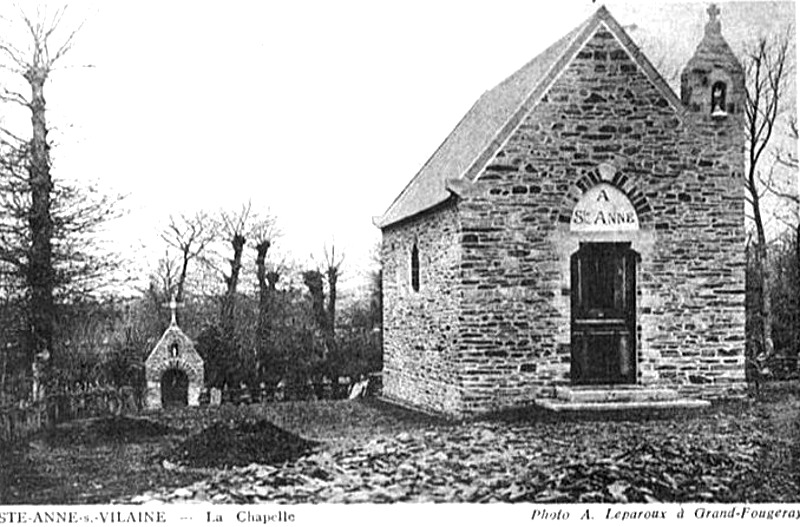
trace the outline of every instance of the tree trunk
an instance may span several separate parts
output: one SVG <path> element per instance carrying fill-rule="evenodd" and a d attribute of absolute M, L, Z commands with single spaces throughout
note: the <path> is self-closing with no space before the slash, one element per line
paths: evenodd
<path fill-rule="evenodd" d="M 772 357 L 774 353 L 774 345 L 772 335 L 772 310 L 768 270 L 768 253 L 762 215 L 760 207 L 760 200 L 755 181 L 755 164 L 751 163 L 748 183 L 752 204 L 754 221 L 756 228 L 757 240 L 755 261 L 758 277 L 758 286 L 760 290 L 759 302 L 760 326 L 760 338 L 761 350 L 759 364 Z"/>
<path fill-rule="evenodd" d="M 329 288 L 329 293 L 327 307 L 327 330 L 325 335 L 326 339 L 326 348 L 328 352 L 334 352 L 336 344 L 335 335 L 336 304 L 337 294 L 338 268 L 335 266 L 329 266 L 326 274 Z"/>
<path fill-rule="evenodd" d="M 268 282 L 268 287 L 271 293 L 275 293 L 277 284 L 280 278 L 280 273 L 276 271 L 271 271 L 266 273 L 266 278 Z"/>
<path fill-rule="evenodd" d="M 312 308 L 314 319 L 318 327 L 322 330 L 323 334 L 327 335 L 328 316 L 325 308 L 324 293 L 322 275 L 319 271 L 314 270 L 303 272 L 303 278 L 304 282 L 308 289 L 312 300 Z"/>
<path fill-rule="evenodd" d="M 329 333 L 332 338 L 335 333 L 335 316 L 337 293 L 338 270 L 334 267 L 329 267 L 327 274 L 327 278 L 329 289 L 329 293 L 327 306 L 328 326 Z"/>
<path fill-rule="evenodd" d="M 28 168 L 31 197 L 31 206 L 28 219 L 31 235 L 28 263 L 27 281 L 30 293 L 29 306 L 29 337 L 27 353 L 30 364 L 39 363 L 33 370 L 46 379 L 49 373 L 47 366 L 52 347 L 55 312 L 53 292 L 54 286 L 54 272 L 52 264 L 52 249 L 53 223 L 51 215 L 51 203 L 53 184 L 50 171 L 43 87 L 47 77 L 47 69 L 39 67 L 32 67 L 24 74 L 32 90 L 31 104 L 33 136 L 30 145 L 31 149 Z M 33 395 L 35 399 L 41 398 L 43 394 L 40 387 Z M 41 379 L 34 379 L 35 385 L 41 386 Z"/>
<path fill-rule="evenodd" d="M 270 282 L 268 285 L 266 266 L 266 258 L 267 252 L 271 245 L 269 241 L 265 240 L 256 245 L 257 257 L 256 255 L 257 276 L 259 291 L 259 311 L 257 323 L 257 344 L 260 356 L 263 356 L 267 349 L 269 337 L 269 315 L 270 293 L 274 286 Z"/>
<path fill-rule="evenodd" d="M 178 282 L 177 284 L 176 291 L 175 300 L 179 303 L 183 301 L 185 282 L 187 277 L 190 258 L 188 248 L 183 251 L 182 258 L 182 264 Z"/>
<path fill-rule="evenodd" d="M 795 306 L 795 357 L 797 361 L 797 369 L 800 370 L 800 302 L 797 302 Z M 795 259 L 796 287 L 800 289 L 800 218 L 798 218 L 798 223 L 795 230 Z"/>
<path fill-rule="evenodd" d="M 223 337 L 232 343 L 235 335 L 235 299 L 241 267 L 242 252 L 246 241 L 245 237 L 240 234 L 235 234 L 230 241 L 234 251 L 234 257 L 230 260 L 231 272 L 226 279 L 227 290 L 223 299 L 222 310 L 222 321 Z"/>

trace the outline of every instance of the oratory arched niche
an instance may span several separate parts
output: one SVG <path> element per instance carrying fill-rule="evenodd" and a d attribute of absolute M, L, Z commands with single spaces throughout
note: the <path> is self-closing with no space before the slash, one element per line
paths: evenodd
<path fill-rule="evenodd" d="M 616 187 L 608 183 L 598 183 L 586 191 L 578 201 L 573 209 L 570 222 L 570 230 L 574 232 L 635 231 L 639 230 L 639 220 L 635 209 L 629 198 Z"/>

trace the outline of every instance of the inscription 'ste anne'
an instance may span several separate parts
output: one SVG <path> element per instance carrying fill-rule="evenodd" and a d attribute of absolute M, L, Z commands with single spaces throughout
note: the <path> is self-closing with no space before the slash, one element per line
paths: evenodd
<path fill-rule="evenodd" d="M 639 230 L 638 217 L 630 201 L 626 195 L 608 183 L 601 183 L 586 191 L 574 208 L 571 219 L 570 227 L 572 231 L 602 231 Z"/>

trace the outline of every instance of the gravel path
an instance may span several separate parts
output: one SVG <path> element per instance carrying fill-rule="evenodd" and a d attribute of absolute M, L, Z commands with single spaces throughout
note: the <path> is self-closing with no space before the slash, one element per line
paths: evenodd
<path fill-rule="evenodd" d="M 154 491 L 127 498 L 125 502 L 303 503 L 334 502 L 648 502 L 652 501 L 685 502 L 799 501 L 797 428 L 784 425 L 800 416 L 800 403 L 795 395 L 769 404 L 729 403 L 704 412 L 675 414 L 664 418 L 618 416 L 614 419 L 577 418 L 561 421 L 535 414 L 511 414 L 483 420 L 454 423 L 420 420 L 392 425 L 392 421 L 354 426 L 346 417 L 337 422 L 334 416 L 352 410 L 351 418 L 361 419 L 373 412 L 386 418 L 383 408 L 332 408 L 329 422 L 308 426 L 304 438 L 322 441 L 310 454 L 279 464 L 257 464 L 215 471 L 207 478 L 182 488 Z M 289 414 L 272 415 L 272 422 L 298 433 L 303 419 L 290 423 L 303 409 L 298 406 Z M 181 464 L 168 464 L 170 470 L 183 471 Z"/>

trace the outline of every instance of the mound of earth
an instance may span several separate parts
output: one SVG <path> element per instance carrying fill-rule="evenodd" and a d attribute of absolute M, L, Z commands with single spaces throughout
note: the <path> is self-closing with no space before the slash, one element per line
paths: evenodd
<path fill-rule="evenodd" d="M 174 429 L 168 426 L 148 419 L 123 416 L 111 416 L 100 418 L 78 420 L 61 424 L 46 433 L 46 440 L 50 445 L 90 444 L 106 442 L 116 442 L 133 443 L 157 439 L 163 436 L 177 433 Z"/>
<path fill-rule="evenodd" d="M 175 447 L 168 457 L 173 461 L 192 467 L 213 468 L 244 466 L 254 463 L 267 464 L 278 464 L 296 459 L 310 452 L 318 444 L 279 428 L 265 419 L 254 422 L 232 423 L 215 422 L 201 432 L 190 437 Z"/>

